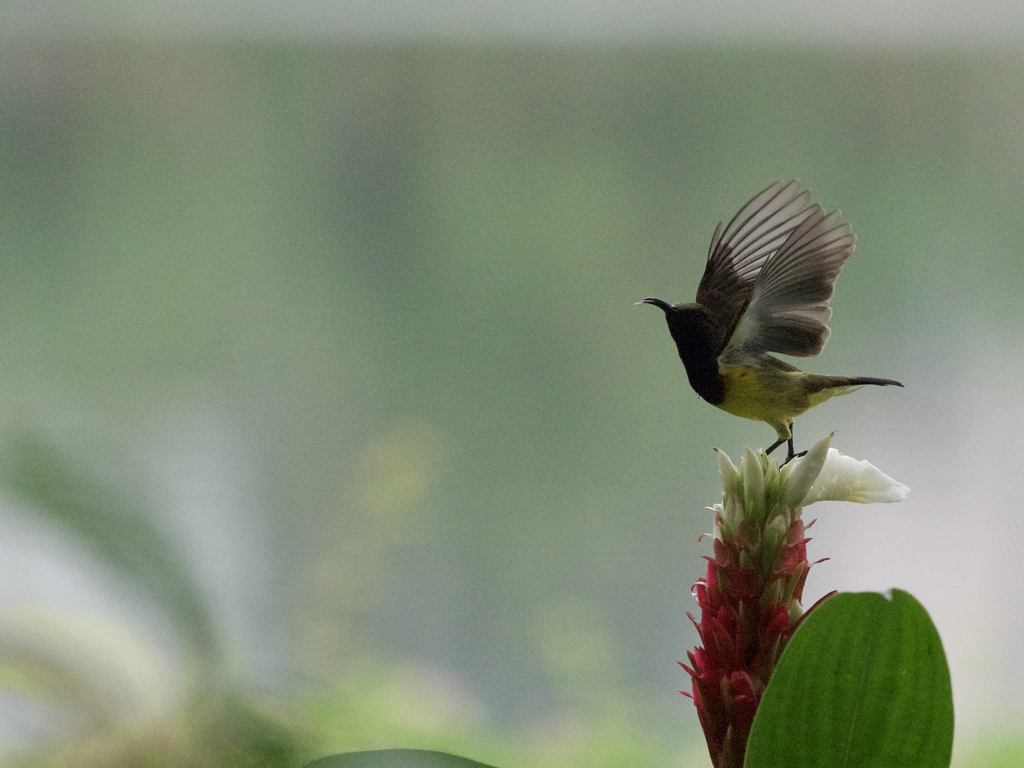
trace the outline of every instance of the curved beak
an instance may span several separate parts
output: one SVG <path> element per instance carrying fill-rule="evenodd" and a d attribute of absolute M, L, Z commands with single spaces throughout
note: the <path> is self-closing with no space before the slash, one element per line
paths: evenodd
<path fill-rule="evenodd" d="M 648 304 L 656 306 L 666 312 L 670 310 L 671 306 L 664 301 L 660 299 L 652 297 L 642 299 L 641 301 L 635 303 L 635 305 L 644 304 Z"/>

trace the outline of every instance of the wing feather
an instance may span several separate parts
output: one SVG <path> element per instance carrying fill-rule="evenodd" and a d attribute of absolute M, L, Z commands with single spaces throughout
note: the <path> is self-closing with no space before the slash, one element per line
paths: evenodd
<path fill-rule="evenodd" d="M 752 287 L 749 301 L 720 358 L 726 362 L 749 361 L 770 352 L 799 356 L 812 356 L 820 353 L 830 333 L 828 323 L 832 315 L 829 303 L 834 291 L 834 283 L 843 264 L 854 250 L 855 238 L 849 226 L 841 220 L 839 211 L 826 215 L 814 204 L 809 216 L 790 232 L 785 242 L 763 264 Z"/>
<path fill-rule="evenodd" d="M 820 209 L 809 201 L 810 194 L 796 180 L 786 183 L 778 182 L 764 189 L 744 205 L 725 227 L 719 224 L 712 239 L 706 268 L 697 292 L 697 302 L 707 310 L 718 335 L 712 341 L 717 355 L 725 347 L 747 304 L 752 300 L 755 284 L 768 259 L 791 240 L 792 234 Z"/>

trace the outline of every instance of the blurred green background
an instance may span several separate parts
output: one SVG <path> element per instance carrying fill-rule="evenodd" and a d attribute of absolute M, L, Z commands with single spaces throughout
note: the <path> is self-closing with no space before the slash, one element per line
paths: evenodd
<path fill-rule="evenodd" d="M 806 605 L 832 590 L 908 589 L 932 612 L 950 658 L 957 709 L 956 766 L 1019 764 L 1024 699 L 1021 542 L 1024 231 L 1024 58 L 1014 49 L 716 47 L 691 45 L 8 41 L 0 51 L 0 438 L 0 673 L 0 745 L 14 765 L 294 765 L 332 751 L 403 746 L 446 749 L 505 766 L 708 765 L 680 660 L 695 643 L 690 586 L 703 573 L 711 504 L 721 499 L 714 446 L 733 455 L 774 441 L 770 427 L 724 415 L 692 394 L 660 313 L 633 303 L 651 294 L 675 302 L 693 299 L 714 226 L 772 181 L 800 178 L 827 210 L 841 207 L 859 242 L 837 283 L 831 341 L 807 371 L 898 378 L 907 389 L 860 391 L 799 418 L 796 435 L 803 447 L 835 429 L 835 448 L 872 462 L 913 489 L 900 506 L 818 505 L 813 539 Z"/>

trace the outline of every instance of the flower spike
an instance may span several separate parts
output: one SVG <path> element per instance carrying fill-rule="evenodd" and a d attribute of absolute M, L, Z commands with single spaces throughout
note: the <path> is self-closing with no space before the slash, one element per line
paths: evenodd
<path fill-rule="evenodd" d="M 781 652 L 805 614 L 799 601 L 811 565 L 807 558 L 801 507 L 822 500 L 847 500 L 862 503 L 900 501 L 910 489 L 887 476 L 867 462 L 855 460 L 830 447 L 831 434 L 781 468 L 764 453 L 747 451 L 737 467 L 723 451 L 717 451 L 723 486 L 723 502 L 714 505 L 714 557 L 707 557 L 707 573 L 692 589 L 701 610 L 700 621 L 691 616 L 703 644 L 687 654 L 689 664 L 681 665 L 692 678 L 691 692 L 715 768 L 741 768 L 750 727 L 759 702 Z"/>

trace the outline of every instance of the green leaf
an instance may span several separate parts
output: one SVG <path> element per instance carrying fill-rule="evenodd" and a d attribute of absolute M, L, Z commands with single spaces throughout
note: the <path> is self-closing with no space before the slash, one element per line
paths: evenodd
<path fill-rule="evenodd" d="M 409 749 L 389 749 L 347 753 L 321 758 L 308 764 L 305 768 L 493 768 L 472 760 L 441 752 Z"/>
<path fill-rule="evenodd" d="M 950 764 L 953 735 L 953 709 L 950 675 L 938 633 L 922 605 L 907 592 L 893 590 L 891 599 L 876 593 L 838 594 L 818 607 L 795 633 L 781 657 L 760 704 L 749 737 L 744 768 L 944 768 Z"/>

